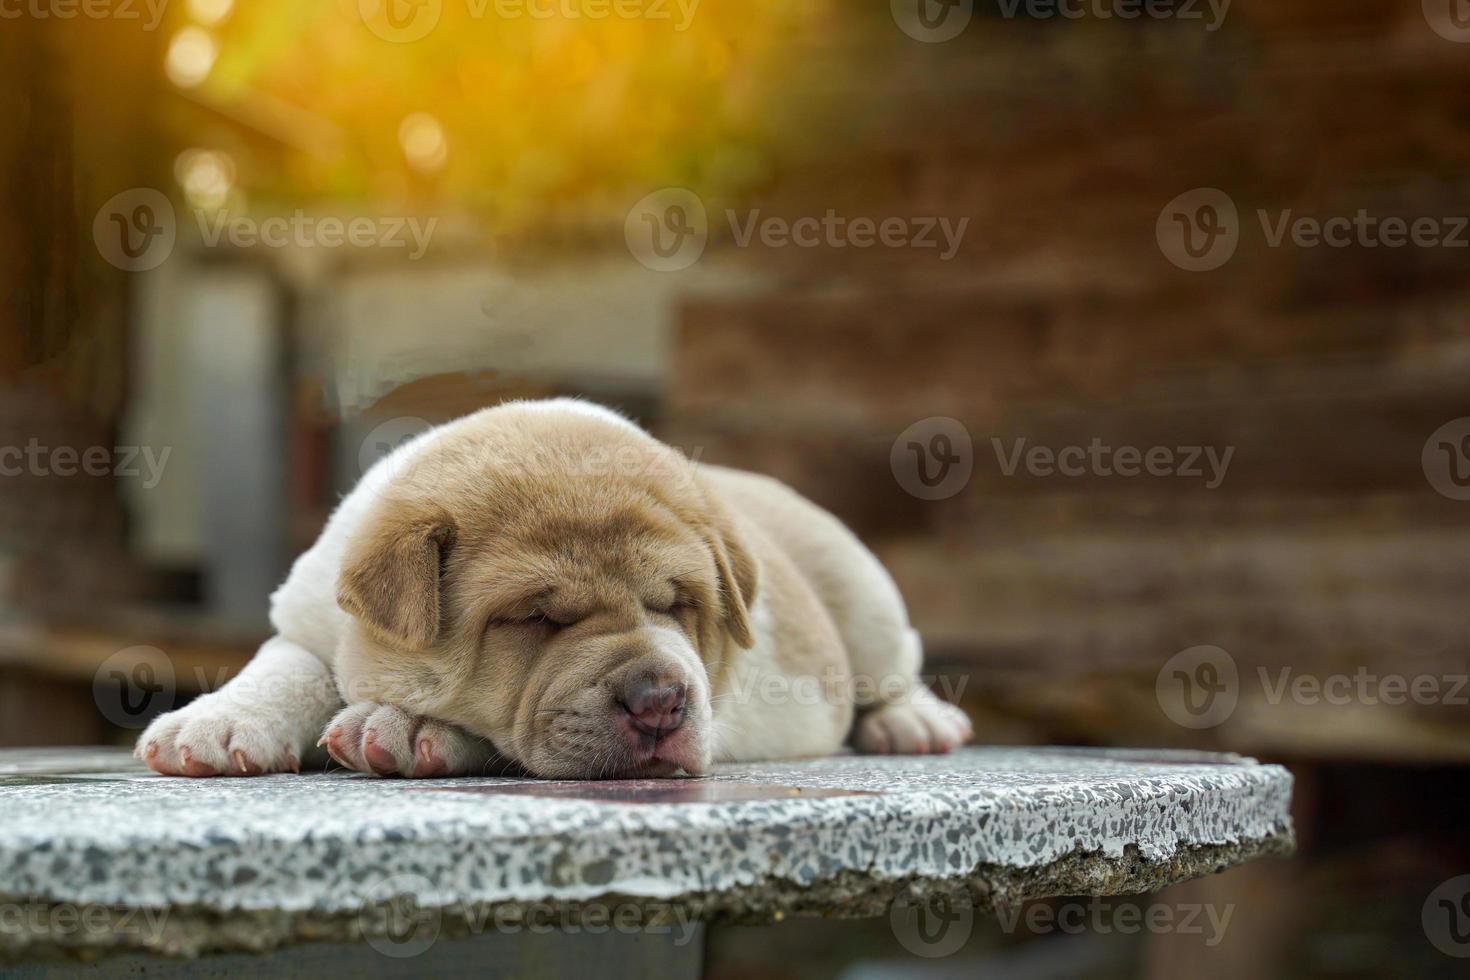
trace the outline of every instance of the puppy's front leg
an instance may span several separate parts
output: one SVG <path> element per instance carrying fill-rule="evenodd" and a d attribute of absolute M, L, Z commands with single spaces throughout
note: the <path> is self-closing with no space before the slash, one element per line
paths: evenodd
<path fill-rule="evenodd" d="M 968 741 L 972 734 L 971 721 L 962 709 L 941 699 L 930 691 L 917 675 L 922 653 L 919 635 L 910 628 L 904 627 L 895 635 L 889 635 L 887 644 L 874 644 L 862 652 L 864 669 L 874 671 L 867 677 L 871 685 L 885 692 L 887 698 L 859 706 L 859 714 L 852 736 L 853 746 L 861 752 L 872 754 L 905 754 L 946 753 Z M 896 680 L 900 689 L 894 692 L 889 686 Z"/>
<path fill-rule="evenodd" d="M 160 774 L 177 776 L 258 775 L 275 772 L 298 771 L 302 763 L 312 764 L 307 752 L 313 748 L 317 733 L 341 703 L 327 665 L 304 647 L 278 636 L 267 641 L 243 670 L 219 690 L 201 696 L 185 707 L 156 718 L 140 737 L 134 753 Z"/>
<path fill-rule="evenodd" d="M 373 702 L 362 702 L 345 707 L 328 723 L 319 743 L 327 748 L 333 759 L 345 767 L 382 776 L 399 775 L 411 778 L 428 778 L 463 775 L 488 775 L 503 767 L 504 761 L 488 741 L 469 734 L 459 727 L 435 719 L 412 715 L 395 706 Z"/>

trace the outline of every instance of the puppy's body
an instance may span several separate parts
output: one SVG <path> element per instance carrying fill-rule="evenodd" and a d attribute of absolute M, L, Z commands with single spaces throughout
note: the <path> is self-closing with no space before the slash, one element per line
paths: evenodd
<path fill-rule="evenodd" d="M 849 735 L 862 751 L 945 751 L 970 734 L 962 714 L 934 698 L 916 679 L 921 653 L 897 589 L 876 559 L 836 519 L 772 479 L 715 467 L 696 466 L 616 414 L 585 402 L 559 400 L 501 405 L 436 428 L 400 447 L 368 471 L 271 599 L 274 636 L 227 686 L 155 721 L 139 740 L 139 753 L 159 772 L 184 775 L 251 774 L 311 766 L 319 739 L 339 762 L 364 771 L 419 776 L 496 771 L 510 764 L 544 777 L 701 773 L 709 763 L 822 755 L 839 749 Z"/>

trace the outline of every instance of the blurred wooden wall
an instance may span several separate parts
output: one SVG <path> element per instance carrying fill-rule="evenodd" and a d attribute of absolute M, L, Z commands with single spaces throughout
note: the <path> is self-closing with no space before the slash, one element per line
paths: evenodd
<path fill-rule="evenodd" d="M 103 447 L 111 451 L 127 391 L 128 275 L 105 262 L 92 240 L 93 217 L 107 199 L 133 186 L 161 186 L 169 165 L 155 129 L 162 38 L 124 20 L 9 17 L 0 33 L 0 129 L 0 447 Z M 31 744 L 96 740 L 103 726 L 86 689 L 55 679 L 67 671 L 34 670 L 36 649 L 10 631 L 24 614 L 50 612 L 84 620 L 100 601 L 135 596 L 144 583 L 125 549 L 125 519 L 112 477 L 79 473 L 67 477 L 26 467 L 17 475 L 0 476 L 0 564 L 5 567 L 0 603 L 5 630 L 0 645 L 0 744 Z"/>
<path fill-rule="evenodd" d="M 1470 670 L 1470 505 L 1436 494 L 1419 464 L 1424 441 L 1444 422 L 1470 414 L 1470 266 L 1465 248 L 1270 248 L 1254 214 L 1470 216 L 1470 56 L 1429 29 L 1417 3 L 1237 0 L 1217 33 L 1180 20 L 1010 20 L 978 14 L 963 36 L 941 45 L 910 42 L 877 17 L 814 42 L 806 73 L 814 93 L 856 60 L 858 95 L 844 94 L 850 131 L 818 132 L 833 151 L 787 162 L 771 185 L 765 215 L 969 216 L 963 247 L 946 263 L 931 249 L 746 249 L 778 282 L 765 296 L 691 301 L 683 307 L 664 434 L 707 459 L 773 472 L 840 513 L 877 547 L 900 582 L 934 659 L 975 676 L 968 695 L 993 737 L 1215 746 L 1391 758 L 1470 758 L 1470 711 L 1451 707 L 1314 710 L 1261 706 L 1255 668 L 1443 674 Z M 1004 476 L 990 440 L 1035 445 L 1234 446 L 1229 475 L 1216 490 L 1184 478 Z M 1192 731 L 1169 722 L 1154 699 L 1155 675 L 1169 656 L 1200 643 L 1225 647 L 1245 677 L 1240 711 L 1218 730 Z M 1237 254 L 1217 271 L 1187 272 L 1166 261 L 1154 231 L 1166 203 L 1195 187 L 1220 187 L 1234 198 L 1243 222 Z M 890 469 L 890 448 L 906 426 L 932 415 L 958 418 L 972 434 L 975 474 L 961 494 L 924 502 L 904 492 Z"/>

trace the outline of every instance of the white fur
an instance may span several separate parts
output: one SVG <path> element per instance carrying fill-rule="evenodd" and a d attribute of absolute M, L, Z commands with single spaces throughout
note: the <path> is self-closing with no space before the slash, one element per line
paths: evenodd
<path fill-rule="evenodd" d="M 790 679 L 780 665 L 778 630 L 765 599 L 759 595 L 750 610 L 750 624 L 754 642 L 733 667 L 730 690 L 720 695 L 714 706 L 715 726 L 714 758 L 721 761 L 736 761 L 793 758 L 826 754 L 831 751 L 832 716 L 842 714 L 841 704 L 828 704 L 818 678 Z"/>

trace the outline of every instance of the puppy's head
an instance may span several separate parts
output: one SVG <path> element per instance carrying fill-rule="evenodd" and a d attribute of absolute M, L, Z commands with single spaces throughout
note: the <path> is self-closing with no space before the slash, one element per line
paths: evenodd
<path fill-rule="evenodd" d="M 452 722 L 492 741 L 499 752 L 533 774 L 554 779 L 701 773 L 712 759 L 711 687 L 734 644 L 750 646 L 749 607 L 756 589 L 756 566 L 734 521 L 683 457 L 627 424 L 571 412 L 538 412 L 508 405 L 442 435 L 395 477 L 349 543 L 337 599 L 354 621 L 338 658 L 339 682 L 350 692 Z"/>

